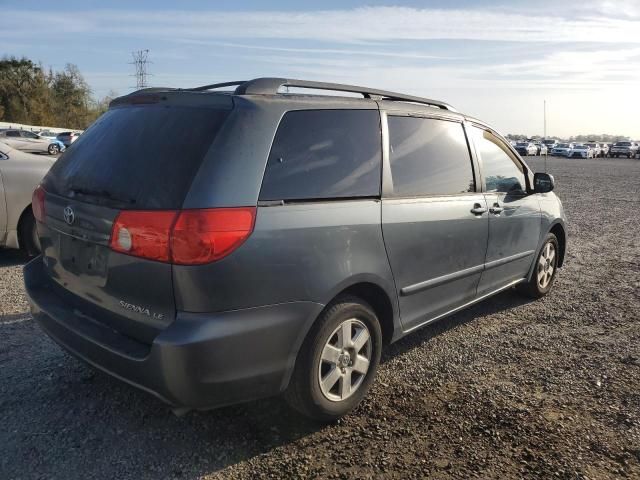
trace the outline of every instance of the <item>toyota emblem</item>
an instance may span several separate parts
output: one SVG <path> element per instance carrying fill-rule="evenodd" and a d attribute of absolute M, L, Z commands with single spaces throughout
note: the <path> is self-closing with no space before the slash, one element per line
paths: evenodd
<path fill-rule="evenodd" d="M 70 207 L 72 206 L 68 206 L 64 208 L 63 214 L 65 222 L 69 225 L 73 224 L 75 220 L 75 215 L 73 209 Z"/>

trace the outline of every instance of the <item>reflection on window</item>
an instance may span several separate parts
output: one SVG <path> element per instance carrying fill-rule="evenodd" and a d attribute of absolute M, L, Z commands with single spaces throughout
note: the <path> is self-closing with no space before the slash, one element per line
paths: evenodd
<path fill-rule="evenodd" d="M 390 144 L 390 163 L 392 175 L 394 196 L 450 195 L 476 191 L 468 146 L 462 125 L 456 122 L 424 118 L 388 116 Z"/>
<path fill-rule="evenodd" d="M 489 132 L 472 126 L 470 130 L 480 157 L 482 164 L 482 170 L 485 180 L 486 186 L 486 190 L 490 192 L 503 192 L 507 193 L 524 192 L 526 188 L 525 177 L 521 165 L 513 158 L 511 153 L 503 142 Z"/>
<path fill-rule="evenodd" d="M 378 196 L 380 192 L 381 178 L 381 136 L 379 114 L 377 110 L 302 110 L 288 112 L 279 125 L 269 157 L 260 195 L 260 200 L 289 200 L 343 198 Z"/>

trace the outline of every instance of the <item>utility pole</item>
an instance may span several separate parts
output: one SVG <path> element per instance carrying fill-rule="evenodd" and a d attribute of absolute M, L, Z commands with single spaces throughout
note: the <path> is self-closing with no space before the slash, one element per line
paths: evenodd
<path fill-rule="evenodd" d="M 547 133 L 546 112 L 546 98 L 543 102 L 543 139 L 546 140 L 547 138 Z M 545 174 L 547 171 L 547 166 L 548 150 L 547 148 L 547 152 L 545 155 Z"/>
<path fill-rule="evenodd" d="M 148 87 L 147 78 L 148 75 L 147 70 L 147 64 L 152 62 L 148 61 L 149 50 L 145 49 L 132 52 L 134 62 L 130 62 L 135 66 L 136 87 L 139 89 Z"/>
<path fill-rule="evenodd" d="M 543 138 L 545 138 L 545 140 L 547 135 L 546 128 L 546 100 L 543 100 L 543 113 L 544 125 L 544 129 Z"/>

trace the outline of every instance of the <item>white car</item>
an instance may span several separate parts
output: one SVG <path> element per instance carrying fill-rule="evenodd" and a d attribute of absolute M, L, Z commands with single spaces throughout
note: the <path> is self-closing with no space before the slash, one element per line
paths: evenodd
<path fill-rule="evenodd" d="M 43 130 L 37 133 L 41 138 L 46 138 L 51 140 L 56 139 L 56 138 L 58 134 L 57 133 L 50 130 Z"/>
<path fill-rule="evenodd" d="M 38 134 L 29 131 L 16 129 L 7 129 L 0 131 L 0 141 L 18 150 L 34 153 L 48 153 L 51 155 L 58 155 L 63 149 L 61 145 L 57 140 L 40 137 Z"/>
<path fill-rule="evenodd" d="M 53 157 L 35 155 L 19 151 L 0 141 L 0 247 L 20 248 L 33 255 L 39 253 L 40 247 L 31 206 L 33 192 L 55 161 Z"/>
<path fill-rule="evenodd" d="M 567 153 L 567 157 L 572 158 L 595 158 L 595 150 L 590 147 L 591 146 L 584 144 L 586 145 L 576 145 Z"/>
<path fill-rule="evenodd" d="M 551 149 L 551 155 L 560 156 L 568 156 L 569 151 L 573 149 L 575 144 L 571 143 L 558 143 L 556 146 Z"/>
<path fill-rule="evenodd" d="M 521 156 L 538 155 L 538 149 L 534 143 L 528 142 L 517 142 L 515 148 L 515 149 Z"/>
<path fill-rule="evenodd" d="M 591 142 L 584 144 L 590 147 L 593 151 L 593 158 L 602 156 L 602 148 L 600 144 L 598 143 L 592 142 Z"/>

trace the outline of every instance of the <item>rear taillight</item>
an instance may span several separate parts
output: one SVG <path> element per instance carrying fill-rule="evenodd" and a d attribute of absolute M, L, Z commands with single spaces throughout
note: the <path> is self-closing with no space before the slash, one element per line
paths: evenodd
<path fill-rule="evenodd" d="M 46 191 L 39 185 L 34 191 L 32 197 L 32 211 L 34 216 L 36 220 L 40 222 L 44 222 L 45 218 L 45 197 Z"/>
<path fill-rule="evenodd" d="M 241 245 L 253 231 L 256 211 L 255 207 L 241 207 L 237 208 L 226 208 L 176 211 L 122 211 L 115 220 L 112 229 L 110 245 L 113 250 L 131 255 L 154 260 L 186 265 L 205 264 L 219 259 L 229 254 Z"/>
<path fill-rule="evenodd" d="M 255 207 L 241 207 L 239 208 L 227 208 L 196 210 L 185 210 L 181 212 L 174 226 L 171 239 L 172 263 L 188 265 L 208 263 L 224 257 L 236 249 L 249 237 L 253 230 L 256 211 Z"/>
<path fill-rule="evenodd" d="M 113 250 L 131 255 L 165 262 L 170 260 L 170 234 L 177 215 L 177 211 L 122 211 L 115 220 L 112 229 L 110 245 Z"/>

